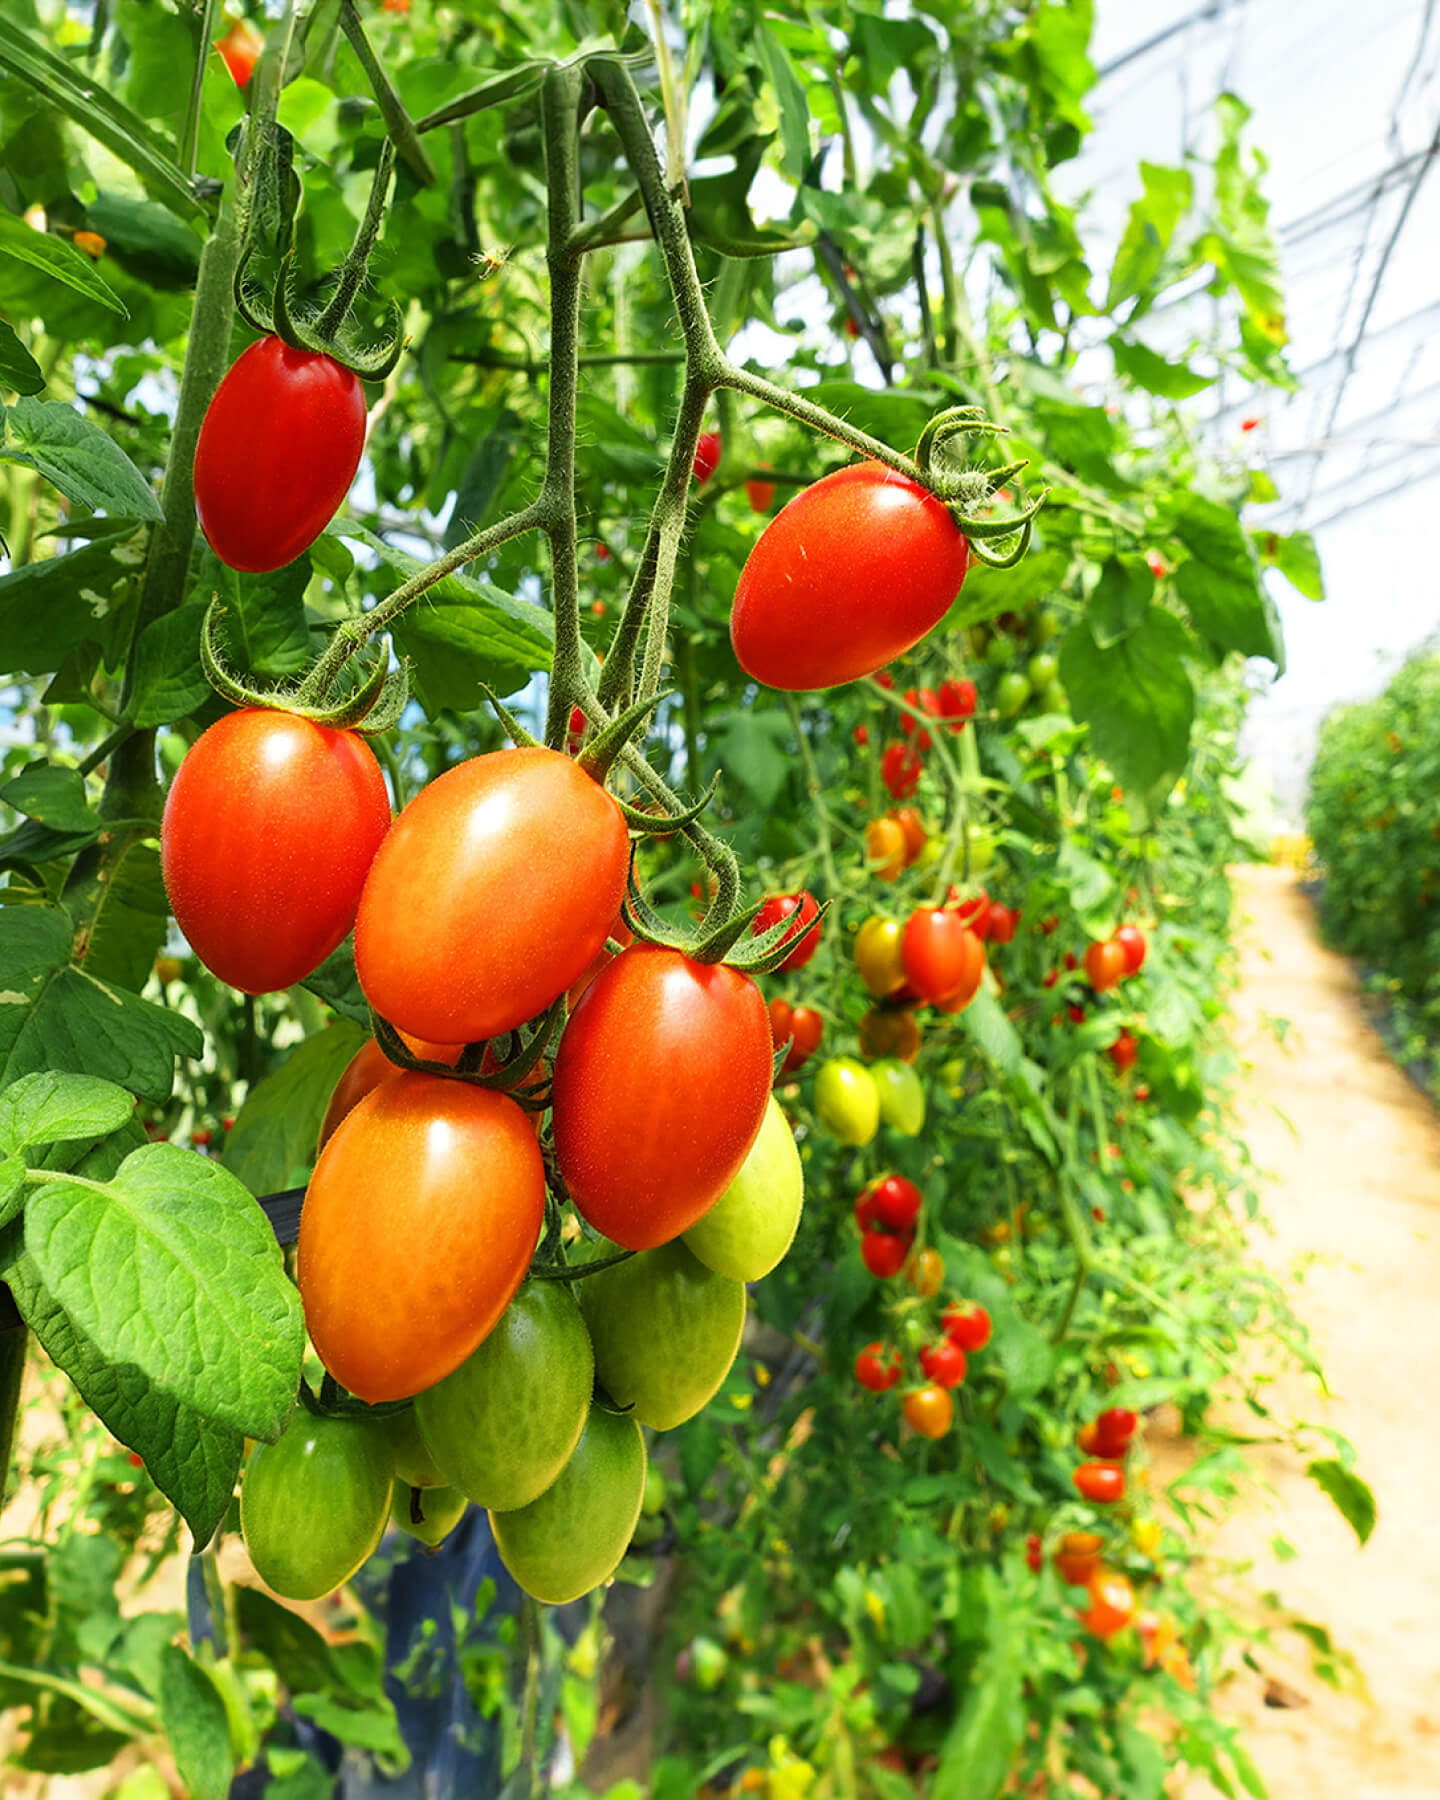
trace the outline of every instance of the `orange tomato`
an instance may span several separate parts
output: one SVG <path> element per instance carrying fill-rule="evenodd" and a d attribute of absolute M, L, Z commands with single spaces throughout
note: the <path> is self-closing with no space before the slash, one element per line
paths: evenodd
<path fill-rule="evenodd" d="M 886 817 L 870 821 L 865 830 L 866 858 L 871 873 L 881 880 L 888 882 L 895 881 L 906 867 L 906 835 L 902 826 L 893 818 Z"/>
<path fill-rule="evenodd" d="M 1108 1640 L 1133 1622 L 1136 1610 L 1136 1598 L 1131 1584 L 1124 1574 L 1101 1568 L 1093 1576 L 1088 1585 L 1090 1601 L 1088 1608 L 1081 1614 L 1081 1623 L 1096 1636 Z"/>
<path fill-rule="evenodd" d="M 892 1058 L 908 1063 L 916 1062 L 921 1045 L 921 1033 L 913 1012 L 908 1009 L 891 1010 L 872 1008 L 863 1015 L 857 1028 L 861 1054 L 868 1058 Z"/>
<path fill-rule="evenodd" d="M 937 1384 L 931 1383 L 908 1392 L 902 1404 L 903 1417 L 918 1434 L 930 1439 L 937 1439 L 945 1435 L 953 1422 L 954 1404 L 950 1392 Z"/>
<path fill-rule="evenodd" d="M 923 1298 L 930 1298 L 939 1292 L 944 1280 L 944 1263 L 940 1253 L 932 1248 L 925 1248 L 911 1259 L 908 1272 L 910 1283 Z"/>

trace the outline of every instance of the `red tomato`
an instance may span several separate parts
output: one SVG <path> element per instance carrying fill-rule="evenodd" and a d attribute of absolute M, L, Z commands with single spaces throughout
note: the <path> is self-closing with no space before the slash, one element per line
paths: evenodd
<path fill-rule="evenodd" d="M 961 921 L 983 942 L 988 937 L 989 927 L 990 901 L 987 890 L 982 887 L 976 896 L 968 900 L 961 898 L 962 890 L 953 882 L 948 891 L 948 901 Z"/>
<path fill-rule="evenodd" d="M 571 711 L 568 725 L 566 749 L 568 754 L 573 756 L 581 748 L 587 727 L 587 720 L 583 708 L 576 706 Z"/>
<path fill-rule="evenodd" d="M 772 1043 L 775 1049 L 789 1043 L 780 1073 L 791 1073 L 799 1069 L 819 1047 L 823 1034 L 823 1019 L 816 1010 L 803 1006 L 794 1008 L 782 997 L 776 996 L 769 1004 Z"/>
<path fill-rule="evenodd" d="M 277 337 L 265 337 L 246 349 L 222 380 L 202 421 L 195 454 L 194 487 L 197 515 L 205 538 L 222 562 L 242 572 L 271 571 L 292 562 L 315 541 L 343 502 L 359 463 L 365 439 L 366 403 L 360 379 L 327 356 L 293 348 Z"/>
<path fill-rule="evenodd" d="M 1124 1471 L 1109 1462 L 1088 1460 L 1076 1469 L 1073 1477 L 1076 1488 L 1084 1498 L 1098 1504 L 1110 1504 L 1118 1501 L 1123 1497 L 1126 1485 Z"/>
<path fill-rule="evenodd" d="M 1038 1533 L 1032 1533 L 1027 1536 L 1026 1543 L 1026 1562 L 1032 1573 L 1038 1574 L 1043 1566 L 1042 1542 Z"/>
<path fill-rule="evenodd" d="M 1138 1055 L 1138 1040 L 1128 1032 L 1122 1032 L 1108 1048 L 1106 1052 L 1118 1072 L 1124 1073 L 1134 1066 Z"/>
<path fill-rule="evenodd" d="M 901 1375 L 901 1362 L 898 1352 L 876 1340 L 856 1355 L 854 1366 L 855 1379 L 864 1387 L 873 1392 L 886 1392 L 897 1384 Z"/>
<path fill-rule="evenodd" d="M 990 1316 L 984 1307 L 974 1303 L 949 1305 L 942 1315 L 941 1325 L 946 1337 L 965 1351 L 972 1353 L 984 1349 L 991 1339 L 992 1325 Z"/>
<path fill-rule="evenodd" d="M 1169 573 L 1168 566 L 1161 555 L 1152 549 L 1146 553 L 1146 562 L 1152 574 L 1157 580 L 1162 579 Z"/>
<path fill-rule="evenodd" d="M 880 766 L 882 782 L 894 799 L 910 798 L 918 788 L 924 766 L 919 750 L 897 742 L 887 747 L 882 754 Z"/>
<path fill-rule="evenodd" d="M 915 738 L 916 748 L 921 751 L 931 749 L 933 740 L 929 731 L 910 712 L 901 715 L 900 728 L 904 736 Z M 905 691 L 904 698 L 908 704 L 933 717 L 939 717 L 939 703 L 935 692 L 928 688 L 917 690 L 912 688 Z"/>
<path fill-rule="evenodd" d="M 348 1063 L 332 1093 L 320 1130 L 317 1149 L 323 1149 L 338 1126 L 360 1101 L 383 1081 L 401 1072 L 397 1064 L 391 1061 L 376 1039 L 372 1038 L 365 1042 Z M 432 1044 L 418 1039 L 406 1039 L 412 1051 L 421 1060 L 442 1061 L 454 1066 L 465 1046 Z"/>
<path fill-rule="evenodd" d="M 697 1221 L 730 1184 L 756 1139 L 769 1100 L 772 1062 L 770 1022 L 759 989 L 749 977 L 727 966 L 699 964 L 679 952 L 641 944 L 623 952 L 581 998 L 561 1041 L 553 1082 L 553 1130 L 558 1162 L 572 1200 L 590 1224 L 624 1248 L 643 1251 L 668 1242 Z"/>
<path fill-rule="evenodd" d="M 303 979 L 341 943 L 353 925 L 367 873 L 390 827 L 389 799 L 379 765 L 361 737 L 282 712 L 250 707 L 226 715 L 205 731 L 186 756 L 168 794 L 161 833 L 161 867 L 174 916 L 202 963 L 221 979 L 249 994 L 275 992 Z"/>
<path fill-rule="evenodd" d="M 355 954 L 359 981 L 375 1011 L 404 1030 L 438 1042 L 477 1042 L 514 1028 L 542 1011 L 580 977 L 601 951 L 621 903 L 629 864 L 629 836 L 623 817 L 607 793 L 570 759 L 547 748 L 496 751 L 461 763 L 424 788 L 401 812 L 366 882 L 356 923 Z"/>
<path fill-rule="evenodd" d="M 1118 1458 L 1125 1454 L 1139 1425 L 1138 1415 L 1133 1410 L 1122 1408 L 1110 1408 L 1101 1414 L 1095 1422 L 1099 1455 L 1103 1458 Z"/>
<path fill-rule="evenodd" d="M 957 909 L 924 906 L 916 910 L 906 924 L 902 944 L 902 963 L 907 980 L 922 998 L 933 1003 L 960 999 L 960 1005 L 967 1004 L 977 991 L 985 967 L 985 955 L 977 935 L 966 927 Z"/>
<path fill-rule="evenodd" d="M 1149 947 L 1142 931 L 1134 925 L 1124 925 L 1116 932 L 1114 941 L 1120 945 L 1125 957 L 1125 968 L 1127 975 L 1136 973 L 1143 967 Z"/>
<path fill-rule="evenodd" d="M 1088 1608 L 1081 1616 L 1081 1623 L 1095 1635 L 1107 1640 L 1132 1623 L 1136 1609 L 1136 1599 L 1130 1582 L 1122 1573 L 1098 1568 L 1088 1584 L 1090 1603 Z"/>
<path fill-rule="evenodd" d="M 903 1232 L 912 1227 L 922 1208 L 922 1197 L 917 1187 L 904 1176 L 888 1175 L 873 1183 L 867 1191 L 871 1197 L 874 1220 L 891 1231 Z"/>
<path fill-rule="evenodd" d="M 1013 941 L 1021 914 L 999 902 L 993 902 L 987 912 L 985 938 L 1001 944 L 1008 944 Z"/>
<path fill-rule="evenodd" d="M 872 1230 L 881 1230 L 875 1208 L 875 1189 L 878 1184 L 872 1184 L 863 1189 L 854 1202 L 853 1211 L 855 1221 L 862 1233 Z"/>
<path fill-rule="evenodd" d="M 714 430 L 700 434 L 697 444 L 693 467 L 694 478 L 697 484 L 704 484 L 713 474 L 721 461 L 722 443 L 721 435 Z"/>
<path fill-rule="evenodd" d="M 925 1346 L 920 1350 L 919 1360 L 922 1371 L 929 1379 L 944 1389 L 952 1389 L 964 1383 L 967 1372 L 967 1359 L 964 1350 L 947 1338 Z"/>
<path fill-rule="evenodd" d="M 776 490 L 774 482 L 758 479 L 751 479 L 745 483 L 746 495 L 752 510 L 758 514 L 766 514 L 773 508 Z"/>
<path fill-rule="evenodd" d="M 789 942 L 812 920 L 818 916 L 819 907 L 813 895 L 806 889 L 797 894 L 772 896 L 761 907 L 752 924 L 752 933 L 757 936 L 795 914 L 796 924 L 781 942 Z M 784 971 L 796 970 L 809 963 L 819 948 L 823 928 L 812 929 L 778 967 Z"/>
<path fill-rule="evenodd" d="M 946 721 L 952 733 L 962 731 L 967 720 L 973 716 L 977 708 L 978 696 L 976 686 L 973 681 L 951 679 L 942 683 L 937 696 L 940 717 Z"/>
<path fill-rule="evenodd" d="M 908 1235 L 896 1235 L 878 1230 L 866 1230 L 862 1238 L 861 1249 L 862 1259 L 869 1273 L 878 1279 L 889 1279 L 899 1274 L 909 1253 L 910 1239 Z"/>
<path fill-rule="evenodd" d="M 1076 1442 L 1078 1447 L 1087 1457 L 1099 1455 L 1099 1434 L 1097 1424 L 1092 1421 L 1081 1425 L 1076 1434 Z"/>
<path fill-rule="evenodd" d="M 1085 951 L 1084 965 L 1086 974 L 1092 988 L 1099 994 L 1116 986 L 1126 972 L 1125 950 L 1113 939 L 1104 942 L 1092 942 Z"/>
<path fill-rule="evenodd" d="M 307 1190 L 300 1222 L 297 1273 L 309 1334 L 327 1369 L 350 1391 L 370 1403 L 406 1398 L 442 1380 L 476 1349 L 504 1312 L 530 1264 L 543 1220 L 545 1173 L 534 1132 L 523 1110 L 505 1095 L 437 1076 L 399 1071 L 359 1103 L 325 1146 Z"/>
<path fill-rule="evenodd" d="M 936 1439 L 945 1435 L 953 1420 L 954 1404 L 949 1392 L 935 1383 L 908 1392 L 902 1404 L 902 1411 L 906 1420 L 917 1433 L 927 1438 Z"/>
<path fill-rule="evenodd" d="M 772 687 L 793 690 L 830 687 L 871 673 L 915 644 L 939 622 L 960 590 L 967 569 L 968 545 L 946 508 L 923 488 L 880 463 L 864 462 L 830 474 L 788 503 L 765 530 L 742 569 L 731 618 L 732 644 L 744 672 Z"/>
<path fill-rule="evenodd" d="M 264 36 L 249 20 L 236 21 L 214 46 L 224 61 L 237 86 L 243 89 L 247 86 L 264 44 Z"/>
<path fill-rule="evenodd" d="M 855 727 L 852 736 L 856 745 L 863 748 L 869 744 L 869 735 L 868 726 L 862 723 Z"/>

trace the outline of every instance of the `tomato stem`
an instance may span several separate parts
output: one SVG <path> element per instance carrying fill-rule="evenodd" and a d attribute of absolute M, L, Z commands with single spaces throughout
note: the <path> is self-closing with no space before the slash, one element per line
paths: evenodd
<path fill-rule="evenodd" d="M 2 1504 L 16 1438 L 20 1408 L 20 1393 L 26 1357 L 28 1330 L 22 1322 L 0 1329 L 0 1502 Z M 8 1290 L 0 1289 L 9 1301 Z"/>

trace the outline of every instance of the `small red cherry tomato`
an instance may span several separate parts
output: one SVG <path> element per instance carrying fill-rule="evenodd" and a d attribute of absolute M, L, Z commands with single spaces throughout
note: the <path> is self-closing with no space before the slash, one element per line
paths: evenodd
<path fill-rule="evenodd" d="M 952 1389 L 964 1383 L 967 1371 L 967 1360 L 965 1352 L 949 1338 L 943 1338 L 936 1343 L 925 1345 L 919 1352 L 920 1367 L 927 1378 L 943 1388 Z"/>
<path fill-rule="evenodd" d="M 905 1264 L 909 1251 L 909 1238 L 869 1229 L 863 1235 L 861 1245 L 862 1260 L 870 1274 L 878 1279 L 890 1279 L 898 1275 Z"/>
<path fill-rule="evenodd" d="M 1104 942 L 1093 942 L 1087 947 L 1084 960 L 1085 972 L 1092 988 L 1098 993 L 1106 992 L 1118 984 L 1126 972 L 1126 958 L 1124 948 L 1112 938 Z"/>
<path fill-rule="evenodd" d="M 964 1350 L 972 1353 L 984 1349 L 992 1337 L 992 1324 L 990 1316 L 984 1307 L 974 1303 L 961 1303 L 948 1306 L 942 1315 L 942 1329 L 949 1340 Z"/>
<path fill-rule="evenodd" d="M 721 434 L 713 430 L 700 434 L 694 458 L 693 471 L 695 482 L 703 485 L 713 474 L 721 461 L 722 443 Z"/>
<path fill-rule="evenodd" d="M 1111 1504 L 1119 1501 L 1125 1493 L 1126 1482 L 1124 1471 L 1110 1462 L 1098 1461 L 1086 1461 L 1075 1470 L 1073 1478 L 1078 1492 L 1086 1499 L 1098 1504 Z"/>
<path fill-rule="evenodd" d="M 901 1375 L 901 1362 L 898 1352 L 876 1340 L 858 1353 L 854 1365 L 854 1375 L 860 1385 L 873 1392 L 885 1392 L 897 1385 Z"/>
<path fill-rule="evenodd" d="M 942 683 L 937 695 L 939 714 L 953 733 L 963 731 L 966 722 L 975 714 L 978 701 L 977 689 L 973 681 L 949 679 Z"/>
<path fill-rule="evenodd" d="M 908 745 L 896 743 L 888 746 L 882 754 L 880 767 L 882 782 L 894 799 L 908 799 L 917 791 L 923 771 L 923 759 L 918 750 Z"/>
<path fill-rule="evenodd" d="M 1136 974 L 1142 968 L 1146 958 L 1148 947 L 1144 933 L 1135 925 L 1123 925 L 1115 934 L 1115 940 L 1124 952 L 1126 974 Z"/>
<path fill-rule="evenodd" d="M 868 1189 L 874 1218 L 879 1224 L 892 1231 L 903 1232 L 913 1226 L 922 1208 L 922 1196 L 917 1187 L 905 1177 L 891 1174 L 881 1178 Z"/>
<path fill-rule="evenodd" d="M 761 907 L 752 923 L 752 933 L 756 937 L 794 915 L 795 923 L 782 942 L 792 942 L 819 914 L 819 904 L 807 889 L 797 894 L 771 896 Z M 784 971 L 796 970 L 809 963 L 818 950 L 823 928 L 817 926 L 809 931 L 778 967 Z"/>

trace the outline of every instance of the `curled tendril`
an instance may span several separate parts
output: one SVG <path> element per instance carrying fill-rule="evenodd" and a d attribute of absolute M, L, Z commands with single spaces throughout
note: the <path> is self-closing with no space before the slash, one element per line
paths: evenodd
<path fill-rule="evenodd" d="M 206 609 L 200 633 L 199 651 L 202 668 L 211 686 L 234 705 L 285 711 L 334 729 L 357 730 L 367 735 L 377 735 L 394 728 L 409 700 L 408 664 L 403 660 L 395 670 L 390 667 L 388 651 L 382 648 L 361 684 L 341 694 L 317 691 L 312 678 L 290 688 L 256 686 L 242 680 L 229 669 L 219 627 L 226 608 L 216 595 Z"/>

